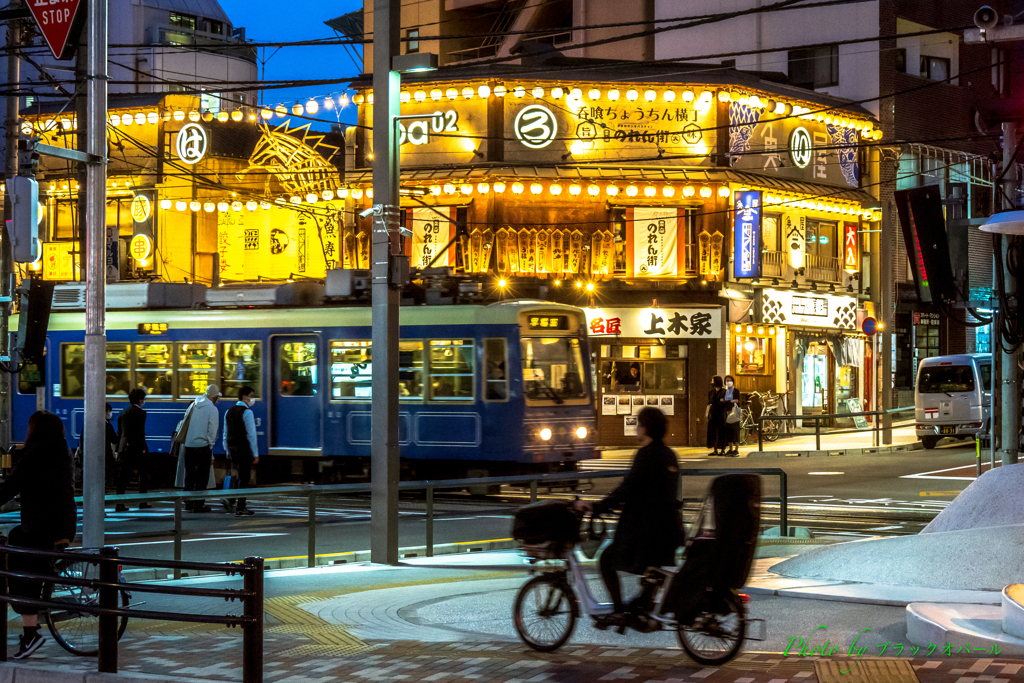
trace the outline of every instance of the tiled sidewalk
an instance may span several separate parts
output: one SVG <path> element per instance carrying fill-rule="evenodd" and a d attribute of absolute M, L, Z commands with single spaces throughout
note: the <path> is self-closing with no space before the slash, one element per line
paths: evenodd
<path fill-rule="evenodd" d="M 568 645 L 553 654 L 536 653 L 517 643 L 499 642 L 467 643 L 426 643 L 410 641 L 326 643 L 290 629 L 268 628 L 265 638 L 265 681 L 271 683 L 366 683 L 376 681 L 442 681 L 446 683 L 583 683 L 593 681 L 630 681 L 646 683 L 820 683 L 815 667 L 825 659 L 748 652 L 723 667 L 699 666 L 678 649 L 621 648 L 592 645 Z M 120 671 L 172 675 L 184 681 L 241 681 L 241 633 L 208 627 L 186 627 L 187 633 L 163 631 L 157 623 L 150 631 L 126 635 L 119 652 Z M 968 659 L 962 658 L 900 659 L 911 664 L 920 683 L 1024 683 L 1024 662 L 1008 659 Z M 24 665 L 95 671 L 96 660 L 70 657 L 51 642 Z M 860 683 L 882 682 L 883 678 L 868 675 L 873 666 L 862 666 Z M 895 660 L 865 657 L 861 662 L 884 664 Z M 891 683 L 901 683 L 912 678 L 886 679 Z M 828 660 L 849 663 L 848 659 L 838 657 Z"/>

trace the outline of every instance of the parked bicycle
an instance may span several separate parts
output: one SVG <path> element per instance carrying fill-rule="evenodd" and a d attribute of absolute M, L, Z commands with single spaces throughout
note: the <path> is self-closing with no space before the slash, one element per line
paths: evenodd
<path fill-rule="evenodd" d="M 760 410 L 762 438 L 766 441 L 772 442 L 778 439 L 782 428 L 782 420 L 770 418 L 778 415 L 779 396 L 775 394 L 758 392 L 754 391 L 749 394 L 750 398 L 757 398 L 761 406 Z M 751 409 L 751 402 L 749 398 L 747 403 L 741 408 L 740 439 L 741 444 L 745 444 L 748 435 L 756 433 L 759 429 L 757 419 Z"/>
<path fill-rule="evenodd" d="M 99 606 L 99 590 L 74 583 L 83 580 L 95 580 L 99 578 L 99 565 L 83 559 L 55 559 L 51 564 L 54 579 L 43 583 L 41 600 L 60 603 L 63 607 L 56 609 L 40 610 L 40 615 L 45 619 L 48 629 L 57 643 L 71 654 L 82 656 L 97 656 L 99 649 L 99 615 L 75 609 L 79 605 Z M 129 617 L 121 616 L 118 630 L 118 641 L 125 634 Z M 121 607 L 128 608 L 131 595 L 127 590 L 120 590 Z M 119 565 L 118 570 L 118 582 L 124 584 L 124 578 Z M 53 549 L 58 552 L 64 552 L 67 546 L 60 544 Z M 6 544 L 7 539 L 0 534 L 0 543 Z"/>
<path fill-rule="evenodd" d="M 729 474 L 715 478 L 687 543 L 681 567 L 650 567 L 642 576 L 640 594 L 629 604 L 630 622 L 616 627 L 620 635 L 629 627 L 643 634 L 663 630 L 675 631 L 681 647 L 698 663 L 721 666 L 738 655 L 745 639 L 764 640 L 748 634 L 748 625 L 764 621 L 748 618 L 745 606 L 750 597 L 738 592 L 749 576 L 760 519 L 760 479 L 754 474 Z M 610 627 L 600 617 L 612 613 L 612 604 L 597 602 L 589 587 L 576 542 L 554 539 L 523 545 L 537 574 L 525 583 L 516 596 L 513 609 L 514 627 L 525 644 L 538 651 L 555 651 L 570 639 L 581 611 L 594 620 L 594 627 L 603 630 Z M 539 515 L 534 515 L 538 535 L 545 520 Z M 534 532 L 520 524 L 519 531 L 528 538 Z M 557 520 L 549 529 L 561 526 Z"/>

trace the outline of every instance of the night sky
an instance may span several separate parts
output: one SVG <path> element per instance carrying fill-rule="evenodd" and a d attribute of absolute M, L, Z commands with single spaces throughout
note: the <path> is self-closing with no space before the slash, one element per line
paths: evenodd
<path fill-rule="evenodd" d="M 284 8 L 278 3 L 272 4 L 266 0 L 219 0 L 235 27 L 245 27 L 247 40 L 258 42 L 281 41 L 293 41 L 335 37 L 335 32 L 322 22 L 362 7 L 362 0 L 343 0 L 332 2 L 324 0 L 310 0 Z M 344 47 L 335 45 L 318 47 L 283 47 L 267 61 L 264 75 L 261 68 L 261 77 L 267 80 L 308 79 L 343 79 L 359 75 L 362 64 L 358 70 Z M 316 97 L 322 108 L 316 115 L 324 123 L 314 123 L 313 129 L 329 130 L 330 122 L 338 122 L 338 109 L 323 111 L 323 97 L 333 92 L 335 99 L 343 92 L 344 85 L 334 85 L 268 90 L 264 92 L 264 103 L 272 105 L 282 103 L 290 108 L 296 101 L 304 104 L 311 97 Z M 342 123 L 355 123 L 355 106 L 351 104 L 340 113 Z M 260 49 L 258 55 L 261 60 L 271 55 L 275 48 Z"/>

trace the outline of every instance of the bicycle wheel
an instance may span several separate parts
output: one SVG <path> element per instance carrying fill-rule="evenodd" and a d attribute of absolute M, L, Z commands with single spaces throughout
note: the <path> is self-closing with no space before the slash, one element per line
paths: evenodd
<path fill-rule="evenodd" d="M 558 649 L 569 639 L 574 629 L 577 618 L 577 600 L 573 590 L 562 576 L 541 575 L 532 578 L 524 584 L 517 595 L 514 606 L 514 624 L 518 634 L 525 644 L 537 651 L 548 652 Z"/>
<path fill-rule="evenodd" d="M 703 611 L 688 625 L 680 625 L 677 631 L 677 637 L 681 646 L 693 660 L 706 665 L 721 665 L 733 659 L 740 651 L 745 635 L 745 610 L 738 597 L 730 592 L 721 596 L 722 604 L 721 614 Z"/>
<path fill-rule="evenodd" d="M 781 420 L 775 419 L 769 419 L 777 414 L 773 411 L 765 414 L 761 424 L 763 433 L 763 440 L 773 442 L 778 439 L 781 431 Z"/>
<path fill-rule="evenodd" d="M 97 589 L 61 583 L 60 577 L 83 579 L 98 579 L 98 565 L 83 561 L 62 561 L 57 564 L 58 579 L 44 585 L 42 600 L 54 601 L 62 604 L 62 608 L 49 610 L 44 615 L 49 630 L 58 644 L 70 653 L 81 656 L 94 656 L 98 654 L 98 643 L 99 619 L 98 615 L 75 610 L 76 605 L 99 605 L 99 593 Z M 117 634 L 119 641 L 127 629 L 128 616 L 122 616 Z M 121 607 L 128 608 L 129 596 L 123 589 L 120 593 Z"/>

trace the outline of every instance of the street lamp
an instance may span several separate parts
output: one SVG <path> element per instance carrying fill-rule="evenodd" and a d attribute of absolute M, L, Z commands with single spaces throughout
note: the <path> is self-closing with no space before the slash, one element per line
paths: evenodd
<path fill-rule="evenodd" d="M 371 256 L 372 266 L 372 343 L 375 351 L 372 372 L 371 482 L 371 561 L 377 563 L 398 564 L 398 486 L 400 470 L 399 454 L 398 405 L 399 315 L 400 292 L 408 278 L 408 261 L 401 257 L 395 236 L 399 212 L 399 150 L 397 131 L 400 103 L 401 72 L 420 72 L 437 68 L 437 56 L 429 53 L 400 54 L 400 0 L 374 0 L 375 22 L 373 90 L 375 100 L 372 120 L 375 133 L 375 154 L 373 162 L 373 186 L 375 203 L 372 208 Z"/>

